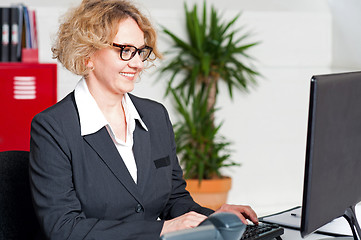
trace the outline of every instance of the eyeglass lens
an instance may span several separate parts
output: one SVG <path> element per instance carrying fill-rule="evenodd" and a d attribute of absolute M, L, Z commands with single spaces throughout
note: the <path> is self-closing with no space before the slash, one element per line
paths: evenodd
<path fill-rule="evenodd" d="M 126 61 L 132 59 L 135 55 L 138 52 L 142 61 L 145 61 L 149 56 L 151 52 L 151 49 L 146 47 L 145 48 L 137 49 L 136 47 L 132 46 L 124 46 L 121 51 L 120 54 L 121 54 L 121 58 Z"/>

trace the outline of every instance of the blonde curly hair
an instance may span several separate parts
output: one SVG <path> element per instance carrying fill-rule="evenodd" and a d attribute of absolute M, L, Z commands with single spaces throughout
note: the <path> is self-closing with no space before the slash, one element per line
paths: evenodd
<path fill-rule="evenodd" d="M 145 44 L 153 48 L 153 56 L 148 60 L 153 61 L 157 58 L 161 58 L 161 55 L 157 48 L 156 43 L 157 37 L 156 32 L 151 23 L 135 6 L 128 1 L 124 0 L 83 0 L 79 6 L 69 11 L 64 17 L 63 21 L 60 26 L 58 31 L 56 40 L 52 48 L 53 58 L 59 60 L 63 65 L 67 69 L 75 74 L 85 76 L 88 74 L 89 70 L 87 67 L 87 63 L 91 55 L 96 51 L 103 48 L 110 47 L 114 38 L 117 33 L 119 22 L 130 17 L 136 21 L 142 31 L 144 32 Z"/>

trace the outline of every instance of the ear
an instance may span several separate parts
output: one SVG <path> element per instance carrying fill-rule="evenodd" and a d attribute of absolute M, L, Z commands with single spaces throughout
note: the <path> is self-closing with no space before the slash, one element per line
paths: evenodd
<path fill-rule="evenodd" d="M 87 58 L 87 63 L 86 64 L 87 68 L 92 69 L 94 68 L 94 64 L 92 60 L 89 58 L 88 60 Z"/>

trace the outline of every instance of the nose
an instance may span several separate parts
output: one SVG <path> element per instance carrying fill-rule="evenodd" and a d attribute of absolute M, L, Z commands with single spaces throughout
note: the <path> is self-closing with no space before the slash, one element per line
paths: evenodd
<path fill-rule="evenodd" d="M 140 55 L 138 53 L 131 59 L 130 59 L 128 63 L 129 67 L 133 68 L 142 69 L 144 67 L 144 63 L 141 59 Z"/>

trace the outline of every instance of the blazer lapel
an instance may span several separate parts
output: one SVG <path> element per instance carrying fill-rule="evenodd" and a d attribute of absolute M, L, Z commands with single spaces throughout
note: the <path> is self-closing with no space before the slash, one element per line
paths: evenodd
<path fill-rule="evenodd" d="M 137 120 L 136 122 L 136 126 L 133 135 L 133 141 L 134 139 L 133 147 L 133 151 L 136 162 L 137 168 L 137 180 L 138 178 L 137 184 L 140 191 L 140 192 L 144 192 L 144 189 L 147 184 L 149 177 L 151 165 L 151 154 L 150 137 L 149 132 L 144 129 Z"/>
<path fill-rule="evenodd" d="M 104 163 L 108 166 L 111 171 L 128 191 L 132 195 L 138 200 L 136 201 L 142 202 L 142 199 L 138 189 L 127 169 L 127 168 L 119 154 L 105 126 L 97 132 L 93 134 L 84 136 L 85 141 L 89 144 L 100 157 Z"/>

